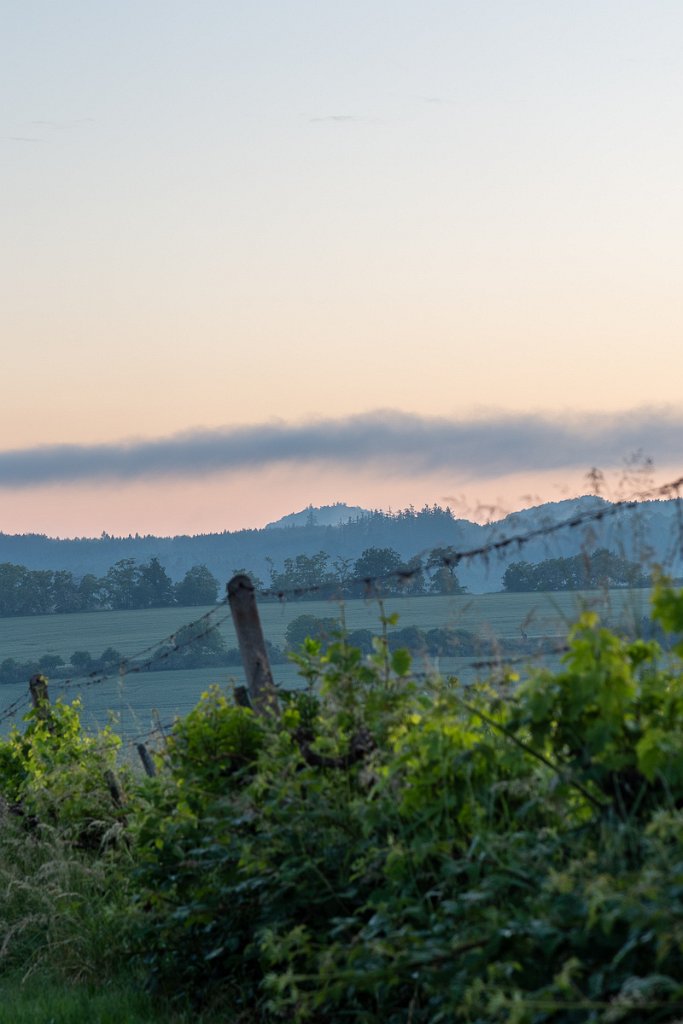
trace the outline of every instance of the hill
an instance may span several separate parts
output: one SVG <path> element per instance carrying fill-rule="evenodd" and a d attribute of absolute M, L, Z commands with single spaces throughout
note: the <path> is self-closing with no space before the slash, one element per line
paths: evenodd
<path fill-rule="evenodd" d="M 325 526 L 336 526 L 356 520 L 370 514 L 369 510 L 364 509 L 359 506 L 350 506 L 339 502 L 332 505 L 317 507 L 310 505 L 305 509 L 299 512 L 287 515 L 276 521 L 266 525 L 265 529 L 273 529 L 290 527 Z"/>

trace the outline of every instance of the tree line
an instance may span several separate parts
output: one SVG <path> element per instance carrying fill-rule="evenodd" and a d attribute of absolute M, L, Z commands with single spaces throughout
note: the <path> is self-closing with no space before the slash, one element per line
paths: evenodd
<path fill-rule="evenodd" d="M 413 625 L 388 629 L 385 638 L 388 651 L 407 650 L 414 656 L 445 657 L 506 657 L 527 654 L 553 653 L 557 648 L 557 636 L 527 638 L 492 637 L 459 627 L 436 627 L 425 630 Z M 377 636 L 372 630 L 363 628 L 347 631 L 343 627 L 339 619 L 303 614 L 290 621 L 285 631 L 285 653 L 296 653 L 308 638 L 320 644 L 322 650 L 342 639 L 347 646 L 358 650 L 364 655 L 372 655 L 377 649 Z"/>
<path fill-rule="evenodd" d="M 510 563 L 503 576 L 503 589 L 508 592 L 524 592 L 578 590 L 623 587 L 645 587 L 651 584 L 650 577 L 637 562 L 630 561 L 604 548 L 599 548 L 588 554 L 578 554 L 574 556 L 548 559 L 536 564 L 523 561 Z"/>
<path fill-rule="evenodd" d="M 118 560 L 101 579 L 90 573 L 79 578 L 69 571 L 35 570 L 10 563 L 0 564 L 0 617 L 83 612 L 110 609 L 119 610 L 177 606 L 202 606 L 216 603 L 219 583 L 204 564 L 190 568 L 180 582 L 174 583 L 157 558 L 153 557 L 147 563 L 139 563 L 129 558 Z"/>
<path fill-rule="evenodd" d="M 98 657 L 83 649 L 75 650 L 67 661 L 59 655 L 50 653 L 23 661 L 8 657 L 0 662 L 0 685 L 26 682 L 35 674 L 44 674 L 54 681 L 78 677 L 112 676 L 125 664 L 127 671 L 146 672 L 184 670 L 213 667 L 220 668 L 237 667 L 243 665 L 238 647 L 229 647 L 216 627 L 207 630 L 203 623 L 185 625 L 175 633 L 174 642 L 161 644 L 146 661 L 130 659 L 110 645 Z M 266 646 L 270 662 L 274 665 L 285 663 L 287 659 L 283 650 L 266 640 Z"/>
<path fill-rule="evenodd" d="M 384 595 L 460 594 L 466 590 L 460 584 L 455 571 L 455 551 L 449 547 L 434 548 L 424 561 L 418 556 L 405 560 L 391 547 L 371 547 L 364 550 L 358 559 L 338 557 L 332 559 L 324 550 L 312 555 L 301 554 L 284 560 L 283 566 L 279 569 L 269 558 L 270 589 L 276 593 L 285 591 L 290 599 L 316 598 L 315 593 L 305 593 L 315 587 L 333 587 L 343 597 L 364 597 L 370 585 Z M 449 558 L 453 558 L 453 565 L 447 565 Z M 296 590 L 303 591 L 299 596 Z"/>
<path fill-rule="evenodd" d="M 101 578 L 89 573 L 79 578 L 67 570 L 33 570 L 11 563 L 0 564 L 0 617 L 108 610 L 131 610 L 168 607 L 199 607 L 217 603 L 220 583 L 206 565 L 193 566 L 175 583 L 155 556 L 141 563 L 131 558 L 119 559 Z M 270 580 L 266 583 L 254 573 L 242 568 L 232 570 L 249 574 L 257 590 L 270 590 L 272 601 L 285 592 L 290 600 L 316 600 L 316 588 L 333 588 L 340 597 L 355 598 L 366 596 L 369 590 L 388 596 L 465 593 L 455 571 L 455 550 L 449 547 L 434 548 L 425 560 L 418 556 L 405 560 L 392 547 L 369 547 L 357 558 L 332 557 L 324 551 L 285 558 L 281 567 L 268 558 Z M 524 561 L 512 562 L 503 575 L 503 589 L 508 592 L 549 591 L 648 586 L 651 580 L 638 564 L 602 548 L 588 554 L 550 559 L 535 564 Z"/>
<path fill-rule="evenodd" d="M 67 570 L 35 570 L 11 563 L 0 564 L 0 617 L 69 613 L 103 610 L 131 610 L 168 607 L 196 607 L 214 604 L 218 601 L 219 582 L 205 565 L 197 565 L 189 569 L 181 580 L 175 584 L 156 556 L 142 564 L 131 558 L 120 559 L 101 578 L 89 573 L 79 578 Z M 450 549 L 436 549 L 423 566 L 417 558 L 405 562 L 393 548 L 367 548 L 358 559 L 332 558 L 323 550 L 313 555 L 302 554 L 284 560 L 283 566 L 278 568 L 270 558 L 270 581 L 268 585 L 254 573 L 242 568 L 233 569 L 233 573 L 247 572 L 258 590 L 269 588 L 275 592 L 302 590 L 332 585 L 345 597 L 363 596 L 367 590 L 367 579 L 391 576 L 382 586 L 383 594 L 459 593 L 463 591 L 453 570 L 444 566 L 443 559 Z M 316 598 L 315 592 L 298 595 L 299 599 Z"/>

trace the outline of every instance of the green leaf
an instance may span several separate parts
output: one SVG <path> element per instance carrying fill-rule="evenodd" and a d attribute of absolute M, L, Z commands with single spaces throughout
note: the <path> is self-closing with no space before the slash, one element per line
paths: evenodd
<path fill-rule="evenodd" d="M 404 649 L 398 649 L 392 653 L 391 664 L 392 669 L 397 676 L 406 676 L 410 670 L 412 662 L 411 656 L 408 650 Z"/>

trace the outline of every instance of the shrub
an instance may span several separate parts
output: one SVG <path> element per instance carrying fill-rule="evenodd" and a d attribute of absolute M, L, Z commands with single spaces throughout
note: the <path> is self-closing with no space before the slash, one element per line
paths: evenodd
<path fill-rule="evenodd" d="M 78 700 L 69 705 L 58 702 L 50 707 L 45 704 L 27 714 L 24 734 L 15 728 L 0 746 L 0 823 L 0 971 L 21 971 L 25 975 L 35 971 L 72 980 L 95 980 L 119 970 L 129 915 L 128 875 L 124 868 L 130 857 L 125 838 L 126 810 L 112 799 L 108 777 L 113 781 L 115 768 L 122 786 L 130 782 L 127 772 L 116 768 L 116 755 L 122 741 L 108 728 L 91 737 L 81 729 Z"/>
<path fill-rule="evenodd" d="M 296 659 L 310 688 L 287 699 L 280 721 L 259 723 L 258 739 L 239 740 L 250 713 L 220 705 L 220 727 L 204 714 L 202 727 L 227 731 L 207 761 L 172 764 L 173 785 L 148 813 L 138 899 L 152 907 L 145 933 L 153 948 L 148 958 L 158 984 L 187 992 L 222 987 L 232 1014 L 250 1009 L 258 1020 L 400 1022 L 612 1022 L 673 1021 L 683 1005 L 683 911 L 680 904 L 683 770 L 683 692 L 678 663 L 667 669 L 657 643 L 630 643 L 610 634 L 589 614 L 574 629 L 561 672 L 535 672 L 510 702 L 483 684 L 462 694 L 456 683 L 433 685 L 427 693 L 409 682 L 409 656 L 379 637 L 369 658 L 343 641 L 327 646 L 309 639 Z M 657 614 L 683 622 L 683 596 L 670 605 L 660 595 Z"/>
<path fill-rule="evenodd" d="M 330 641 L 341 629 L 339 620 L 329 617 L 321 618 L 308 614 L 302 614 L 291 621 L 287 626 L 285 632 L 286 645 L 289 650 L 293 650 L 299 647 L 308 637 L 317 640 Z"/>

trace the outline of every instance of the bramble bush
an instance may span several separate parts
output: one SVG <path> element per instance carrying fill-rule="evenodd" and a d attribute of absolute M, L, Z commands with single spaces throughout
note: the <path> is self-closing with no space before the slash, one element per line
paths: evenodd
<path fill-rule="evenodd" d="M 683 691 L 679 648 L 666 660 L 656 642 L 627 641 L 602 628 L 589 613 L 573 629 L 561 672 L 533 671 L 526 681 L 461 689 L 455 681 L 419 686 L 410 680 L 410 655 L 389 650 L 386 631 L 368 658 L 341 640 L 326 647 L 309 639 L 296 659 L 308 687 L 289 696 L 279 721 L 262 721 L 258 733 L 243 731 L 251 713 L 208 697 L 192 717 L 177 725 L 172 743 L 189 750 L 192 731 L 208 725 L 225 733 L 217 776 L 216 747 L 196 743 L 190 780 L 186 764 L 171 759 L 161 798 L 150 801 L 139 843 L 138 900 L 147 964 L 162 991 L 220 993 L 226 1008 L 248 1020 L 403 1022 L 610 1022 L 675 1021 L 683 1011 Z M 670 630 L 683 628 L 683 595 L 660 587 L 654 613 Z"/>
<path fill-rule="evenodd" d="M 677 639 L 666 655 L 656 641 L 619 638 L 586 613 L 571 631 L 560 671 L 534 670 L 522 681 L 511 674 L 464 688 L 455 680 L 412 680 L 409 652 L 389 647 L 390 617 L 367 655 L 340 638 L 327 646 L 308 638 L 295 656 L 305 686 L 281 696 L 281 715 L 260 719 L 212 687 L 189 716 L 175 724 L 152 779 L 127 781 L 125 872 L 132 895 L 129 913 L 130 954 L 160 995 L 212 1006 L 220 1018 L 243 1022 L 316 1022 L 516 1024 L 673 1024 L 683 1018 L 683 647 Z M 660 583 L 653 601 L 653 617 L 668 632 L 683 633 L 683 595 Z M 0 760 L 19 798 L 31 788 L 16 767 L 31 765 L 30 750 L 16 763 L 2 746 Z M 80 835 L 75 804 L 69 806 L 67 835 Z M 35 802 L 35 815 L 55 813 L 50 803 Z"/>

